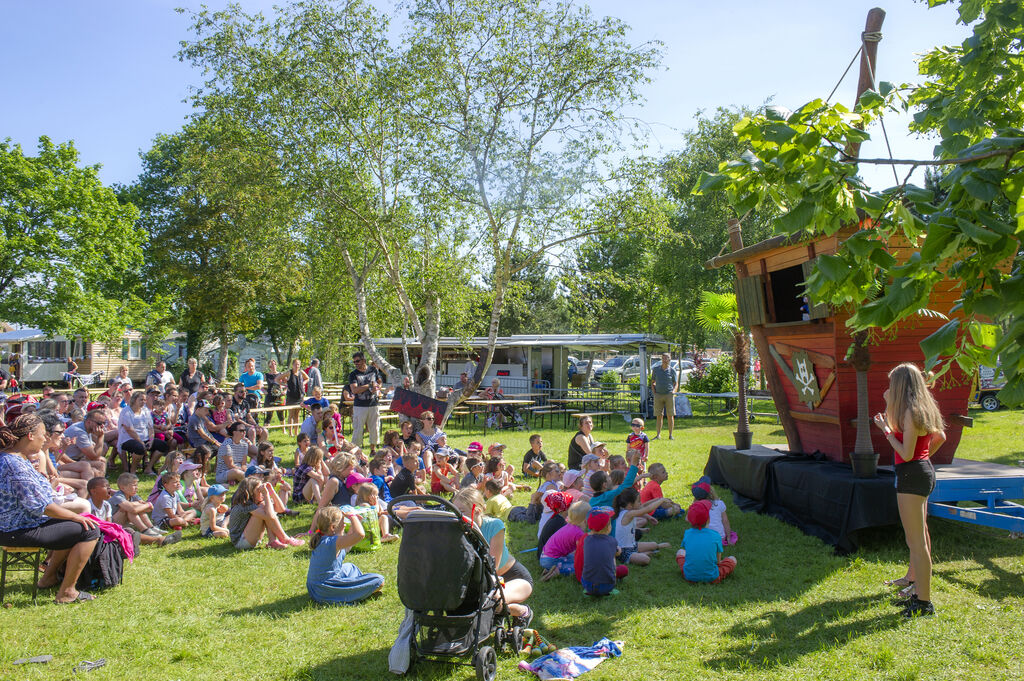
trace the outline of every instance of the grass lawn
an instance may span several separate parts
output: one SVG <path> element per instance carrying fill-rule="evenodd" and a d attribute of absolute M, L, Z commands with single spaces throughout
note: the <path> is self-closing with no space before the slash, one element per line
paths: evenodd
<path fill-rule="evenodd" d="M 601 664 L 586 679 L 922 679 L 1019 679 L 1024 677 L 1024 544 L 1001 533 L 938 520 L 931 525 L 935 566 L 933 589 L 938 616 L 905 622 L 888 600 L 892 592 L 881 581 L 904 574 L 907 553 L 899 527 L 872 533 L 856 555 L 838 558 L 829 547 L 772 518 L 739 512 L 723 489 L 731 523 L 741 539 L 733 549 L 740 562 L 734 575 L 719 586 L 695 586 L 683 582 L 670 549 L 645 568 L 633 567 L 618 596 L 595 600 L 583 597 L 576 582 L 566 579 L 539 584 L 530 602 L 538 614 L 533 624 L 557 645 L 586 645 L 605 635 L 624 642 L 624 656 Z M 125 584 L 84 605 L 55 606 L 48 591 L 32 606 L 24 574 L 10 575 L 9 609 L 0 610 L 0 679 L 70 679 L 76 662 L 106 657 L 108 665 L 79 678 L 142 681 L 184 679 L 388 679 L 386 658 L 403 613 L 394 582 L 397 544 L 352 559 L 361 569 L 386 575 L 384 597 L 355 607 L 326 608 L 313 605 L 304 588 L 309 549 L 236 551 L 224 540 L 203 540 L 193 528 L 179 544 L 163 549 L 146 547 L 126 572 Z M 727 417 L 699 417 L 681 422 L 674 441 L 652 442 L 652 460 L 667 464 L 670 474 L 665 493 L 688 504 L 688 485 L 700 475 L 711 444 L 731 443 L 734 423 Z M 958 451 L 962 457 L 1014 464 L 1024 457 L 1023 412 L 1004 410 L 993 414 L 978 412 Z M 471 668 L 421 662 L 410 676 L 419 679 L 474 679 Z M 543 429 L 546 451 L 563 461 L 571 430 Z M 686 524 L 683 520 L 660 523 L 650 538 L 678 545 Z M 508 539 L 514 553 L 535 544 L 535 526 L 513 526 Z M 754 442 L 784 443 L 779 426 L 756 423 Z M 501 434 L 515 460 L 527 447 L 527 433 Z M 517 658 L 499 657 L 499 678 L 532 678 L 516 669 Z M 624 442 L 627 427 L 621 420 L 595 434 L 614 443 Z M 284 524 L 296 533 L 309 527 L 309 506 Z M 54 654 L 48 665 L 11 666 L 15 658 Z M 461 449 L 480 434 L 452 430 L 452 443 Z M 536 553 L 520 557 L 538 578 Z M 292 452 L 278 433 L 279 455 Z"/>

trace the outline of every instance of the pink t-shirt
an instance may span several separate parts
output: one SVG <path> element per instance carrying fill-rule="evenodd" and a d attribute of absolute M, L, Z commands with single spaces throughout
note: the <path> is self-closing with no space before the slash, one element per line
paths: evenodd
<path fill-rule="evenodd" d="M 587 535 L 584 531 L 575 525 L 567 524 L 555 532 L 548 540 L 543 549 L 543 555 L 550 558 L 561 558 L 570 554 L 576 550 L 576 545 L 579 538 Z"/>

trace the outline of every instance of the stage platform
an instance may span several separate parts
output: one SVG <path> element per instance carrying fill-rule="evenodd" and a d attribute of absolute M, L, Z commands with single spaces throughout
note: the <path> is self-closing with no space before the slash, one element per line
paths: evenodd
<path fill-rule="evenodd" d="M 857 549 L 856 531 L 874 527 L 899 526 L 895 489 L 895 474 L 892 467 L 880 467 L 876 478 L 867 479 L 855 478 L 849 465 L 788 452 L 785 447 L 755 445 L 748 451 L 725 446 L 713 446 L 704 472 L 716 483 L 732 489 L 736 505 L 743 510 L 769 514 L 793 525 L 835 547 L 838 552 L 849 553 Z M 934 516 L 1017 531 L 1024 519 L 1024 508 L 1008 500 L 1024 498 L 1024 468 L 960 459 L 951 464 L 936 466 L 936 488 L 929 500 L 929 510 Z M 978 501 L 985 507 L 956 508 L 959 501 Z"/>

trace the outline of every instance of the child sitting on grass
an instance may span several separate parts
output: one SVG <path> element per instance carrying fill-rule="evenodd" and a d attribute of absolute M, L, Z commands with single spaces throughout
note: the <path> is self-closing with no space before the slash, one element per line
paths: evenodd
<path fill-rule="evenodd" d="M 431 494 L 438 495 L 444 493 L 449 494 L 453 494 L 459 489 L 458 484 L 458 472 L 449 462 L 449 449 L 439 447 L 433 457 L 433 464 L 431 472 Z"/>
<path fill-rule="evenodd" d="M 620 553 L 615 537 L 610 534 L 613 511 L 606 507 L 596 507 L 591 510 L 587 518 L 588 534 L 578 540 L 574 561 L 576 573 L 586 595 L 601 596 L 617 594 L 616 581 L 628 575 L 628 568 L 624 565 L 616 565 L 616 556 Z"/>
<path fill-rule="evenodd" d="M 722 546 L 728 546 L 738 542 L 738 534 L 732 530 L 726 512 L 726 504 L 718 497 L 710 483 L 710 478 L 703 476 L 690 488 L 695 500 L 707 500 L 709 504 L 709 527 L 718 533 L 722 539 Z"/>
<path fill-rule="evenodd" d="M 163 529 L 179 530 L 188 526 L 191 521 L 197 517 L 194 509 L 185 509 L 178 498 L 176 493 L 180 487 L 180 477 L 178 473 L 168 472 L 161 476 L 162 489 L 153 504 L 153 522 L 156 527 Z"/>
<path fill-rule="evenodd" d="M 304 460 L 307 451 L 311 445 L 311 440 L 309 434 L 302 432 L 300 432 L 297 437 L 297 446 L 294 454 L 295 456 L 295 460 L 293 468 L 298 468 Z"/>
<path fill-rule="evenodd" d="M 542 521 L 541 533 L 538 538 L 538 552 L 542 552 L 544 546 L 551 536 L 567 523 L 566 514 L 572 502 L 571 496 L 560 491 L 551 491 L 544 494 L 543 500 L 546 507 L 545 512 L 549 514 L 548 518 Z"/>
<path fill-rule="evenodd" d="M 577 501 L 570 506 L 567 515 L 567 523 L 555 532 L 544 544 L 541 550 L 539 560 L 541 567 L 545 569 L 540 581 L 547 581 L 558 575 L 568 575 L 574 573 L 574 558 L 577 544 L 579 540 L 586 536 L 586 523 L 590 510 L 590 505 L 584 501 Z"/>
<path fill-rule="evenodd" d="M 370 477 L 374 485 L 377 487 L 379 499 L 386 505 L 392 498 L 388 484 L 393 477 L 387 476 L 387 465 L 384 458 L 379 454 L 371 460 L 369 466 Z"/>
<path fill-rule="evenodd" d="M 484 484 L 483 495 L 486 501 L 485 508 L 485 512 L 488 516 L 499 518 L 504 522 L 508 522 L 509 514 L 512 509 L 512 505 L 506 496 L 502 494 L 500 485 L 498 481 L 494 479 L 487 479 Z"/>
<path fill-rule="evenodd" d="M 224 524 L 226 517 L 227 509 L 224 505 L 228 489 L 225 485 L 215 484 L 209 488 L 207 496 L 202 507 L 200 527 L 200 536 L 205 537 L 229 538 L 230 534 L 228 528 Z"/>
<path fill-rule="evenodd" d="M 586 499 L 583 490 L 583 486 L 584 482 L 582 472 L 578 470 L 573 470 L 569 469 L 563 474 L 562 481 L 562 491 L 571 496 L 574 503 Z"/>
<path fill-rule="evenodd" d="M 300 546 L 304 543 L 301 539 L 289 537 L 281 525 L 273 501 L 276 496 L 272 488 L 256 476 L 249 476 L 242 481 L 232 497 L 228 523 L 229 537 L 235 547 L 240 550 L 248 550 L 256 548 L 266 531 L 273 537 L 268 544 L 269 548 L 283 549 L 289 546 Z"/>
<path fill-rule="evenodd" d="M 619 559 L 622 564 L 648 565 L 651 559 L 650 554 L 662 548 L 668 548 L 670 543 L 640 542 L 636 541 L 636 520 L 658 508 L 671 502 L 663 499 L 655 499 L 644 504 L 639 504 L 639 493 L 631 487 L 621 491 L 614 501 L 614 509 L 616 513 L 614 534 L 620 550 Z"/>
<path fill-rule="evenodd" d="M 460 488 L 472 487 L 479 489 L 484 482 L 484 478 L 483 474 L 484 468 L 484 462 L 474 456 L 468 456 L 465 462 L 465 466 L 467 471 L 460 483 Z"/>
<path fill-rule="evenodd" d="M 561 463 L 550 461 L 543 464 L 541 471 L 542 482 L 538 486 L 537 491 L 533 492 L 526 507 L 518 506 L 514 507 L 510 513 L 509 520 L 516 522 L 539 523 L 544 515 L 543 495 L 551 491 L 559 491 L 561 487 Z M 542 529 L 538 527 L 538 538 Z"/>
<path fill-rule="evenodd" d="M 138 476 L 132 473 L 124 472 L 118 477 L 117 482 L 118 491 L 113 494 L 109 501 L 111 505 L 113 522 L 126 527 L 133 527 L 141 533 L 143 543 L 157 543 L 167 532 L 156 528 L 148 514 L 153 510 L 153 505 L 143 499 L 137 494 L 138 488 Z M 180 532 L 176 532 L 177 537 L 174 541 L 180 538 Z"/>
<path fill-rule="evenodd" d="M 310 543 L 312 551 L 307 576 L 307 589 L 311 598 L 318 603 L 331 604 L 351 604 L 365 599 L 383 588 L 384 576 L 371 573 L 364 574 L 353 564 L 344 562 L 346 552 L 362 540 L 365 532 L 357 516 L 351 513 L 344 516 L 340 508 L 331 506 L 322 509 L 318 515 L 313 537 Z M 345 517 L 352 525 L 345 533 Z"/>
<path fill-rule="evenodd" d="M 582 490 L 584 498 L 588 499 L 592 497 L 594 493 L 591 480 L 596 473 L 601 471 L 607 463 L 595 454 L 588 454 L 583 456 L 581 466 L 581 472 L 583 480 L 583 486 Z"/>
<path fill-rule="evenodd" d="M 652 463 L 648 469 L 649 481 L 640 492 L 640 502 L 643 504 L 655 499 L 665 499 L 661 484 L 668 480 L 667 468 L 662 463 Z M 651 515 L 656 520 L 676 517 L 681 511 L 680 505 L 669 499 L 670 505 L 664 505 L 657 507 Z"/>
<path fill-rule="evenodd" d="M 355 488 L 356 508 L 360 510 L 363 527 L 366 539 L 358 545 L 369 544 L 371 549 L 376 549 L 380 544 L 394 541 L 399 538 L 389 532 L 389 519 L 386 513 L 381 510 L 377 486 L 372 483 L 362 483 Z M 372 524 L 367 522 L 372 519 Z"/>
<path fill-rule="evenodd" d="M 698 500 L 687 510 L 686 518 L 693 527 L 684 533 L 682 548 L 676 553 L 676 559 L 684 578 L 690 582 L 718 583 L 732 573 L 738 563 L 734 556 L 722 558 L 722 541 L 720 535 L 708 527 L 711 502 L 707 500 Z"/>
<path fill-rule="evenodd" d="M 291 499 L 295 503 L 310 503 L 319 504 L 324 483 L 330 474 L 327 465 L 324 461 L 324 451 L 318 447 L 306 447 L 301 461 L 295 468 L 293 474 L 294 485 Z M 306 443 L 310 442 L 308 437 L 303 434 L 299 437 L 306 437 Z"/>
<path fill-rule="evenodd" d="M 540 472 L 543 465 L 548 460 L 542 449 L 542 437 L 538 434 L 532 434 L 529 439 L 530 449 L 525 453 L 522 468 L 523 474 L 530 477 L 540 477 Z"/>
<path fill-rule="evenodd" d="M 110 492 L 109 482 L 104 477 L 95 477 L 89 481 L 87 486 L 89 503 L 92 509 L 92 514 L 104 521 L 113 522 L 116 515 L 113 504 L 110 502 L 113 498 Z M 138 543 L 145 544 L 169 545 L 180 541 L 181 537 L 180 531 L 165 535 L 155 531 L 149 534 L 143 533 L 129 526 L 124 527 L 133 537 L 138 537 Z M 125 503 L 133 503 L 124 501 L 122 494 L 122 500 L 118 502 L 118 506 Z M 127 473 L 125 474 L 134 477 L 134 474 Z M 142 498 L 138 498 L 140 503 Z"/>

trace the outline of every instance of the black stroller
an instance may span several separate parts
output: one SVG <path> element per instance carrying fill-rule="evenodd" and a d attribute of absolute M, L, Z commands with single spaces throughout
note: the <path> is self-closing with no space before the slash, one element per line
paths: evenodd
<path fill-rule="evenodd" d="M 389 516 L 403 528 L 397 568 L 397 584 L 400 601 L 414 615 L 410 642 L 410 666 L 418 657 L 451 661 L 458 658 L 470 657 L 479 681 L 493 681 L 497 668 L 496 652 L 508 645 L 516 655 L 521 648 L 523 632 L 519 626 L 513 626 L 487 543 L 479 531 L 449 502 L 437 496 L 405 495 L 393 499 L 388 505 Z M 409 501 L 420 505 L 403 518 L 396 516 L 395 504 Z M 493 634 L 493 645 L 484 645 Z"/>
<path fill-rule="evenodd" d="M 499 405 L 496 412 L 491 413 L 487 418 L 486 425 L 487 429 L 500 430 L 525 430 L 526 424 L 526 420 L 516 405 Z"/>

